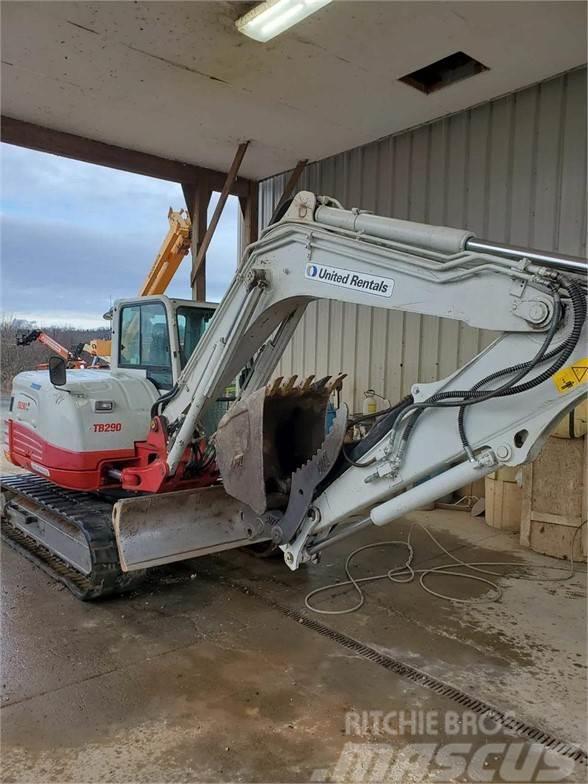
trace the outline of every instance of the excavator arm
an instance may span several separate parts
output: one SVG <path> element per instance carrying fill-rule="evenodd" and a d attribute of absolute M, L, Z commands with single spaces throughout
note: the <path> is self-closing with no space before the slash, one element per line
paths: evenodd
<path fill-rule="evenodd" d="M 249 247 L 231 286 L 173 390 L 154 405 L 152 431 L 158 434 L 159 454 L 145 470 L 123 469 L 123 487 L 156 492 L 178 469 L 195 438 L 203 436 L 198 423 L 226 386 L 253 357 L 253 368 L 237 402 L 225 416 L 212 439 L 225 489 L 241 506 L 241 516 L 251 537 L 273 540 L 282 547 L 289 568 L 314 558 L 325 546 L 368 525 L 382 525 L 504 465 L 515 466 L 533 460 L 553 425 L 577 403 L 586 390 L 586 263 L 579 259 L 490 245 L 476 239 L 471 232 L 386 218 L 355 210 L 345 210 L 334 200 L 299 192 L 281 221 L 265 230 L 258 242 Z M 459 320 L 471 326 L 503 332 L 494 343 L 448 377 L 437 382 L 413 385 L 410 397 L 380 415 L 367 436 L 359 443 L 343 445 L 348 425 L 346 408 L 340 408 L 329 433 L 317 443 L 317 432 L 324 427 L 324 409 L 330 393 L 343 378 L 269 381 L 308 304 L 320 298 Z"/>
<path fill-rule="evenodd" d="M 578 403 L 588 384 L 585 260 L 491 244 L 466 231 L 380 217 L 358 210 L 346 210 L 333 200 L 302 191 L 293 200 L 280 221 L 267 228 L 247 250 L 230 287 L 204 332 L 188 340 L 187 312 L 196 302 L 175 306 L 164 297 L 116 302 L 113 308 L 114 355 L 111 372 L 67 377 L 59 361 L 44 375 L 18 374 L 13 385 L 15 407 L 5 436 L 9 456 L 35 473 L 3 478 L 2 531 L 8 539 L 84 599 L 128 589 L 144 568 L 252 544 L 280 547 L 289 568 L 318 560 L 323 549 L 371 525 L 382 526 L 502 466 L 517 466 L 532 460 L 556 422 Z M 320 299 L 435 316 L 502 333 L 489 347 L 444 379 L 413 385 L 409 396 L 368 419 L 351 416 L 342 404 L 332 420 L 325 415 L 334 391 L 341 389 L 346 368 L 331 368 L 335 374 L 321 378 L 276 378 L 275 369 L 309 303 Z M 173 372 L 158 384 L 150 369 L 161 370 L 161 353 L 143 355 L 143 346 L 155 347 L 166 328 Z M 225 388 L 238 379 L 238 396 L 217 425 L 218 400 L 226 402 Z M 129 332 L 140 338 L 138 352 L 121 363 L 121 346 L 129 345 Z M 372 425 L 360 440 L 350 440 L 351 424 Z M 73 484 L 93 493 L 62 491 Z M 69 470 L 72 456 L 86 469 Z M 184 318 L 183 345 L 181 352 L 180 321 Z"/>

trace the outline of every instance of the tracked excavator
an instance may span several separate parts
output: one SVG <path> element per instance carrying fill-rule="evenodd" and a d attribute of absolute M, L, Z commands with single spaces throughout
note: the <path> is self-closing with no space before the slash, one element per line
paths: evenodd
<path fill-rule="evenodd" d="M 408 222 L 347 209 L 331 198 L 300 191 L 280 219 L 247 248 L 231 285 L 211 319 L 193 303 L 153 296 L 116 301 L 113 309 L 111 370 L 68 370 L 60 357 L 53 357 L 48 371 L 24 372 L 15 377 L 5 436 L 5 455 L 30 473 L 3 478 L 2 532 L 9 542 L 85 600 L 128 589 L 152 567 L 210 553 L 267 542 L 280 550 L 289 569 L 317 562 L 323 549 L 367 527 L 388 525 L 401 516 L 503 466 L 516 466 L 534 459 L 551 429 L 585 395 L 588 376 L 586 349 L 586 261 L 573 257 L 496 244 L 476 238 L 471 231 Z M 342 404 L 327 427 L 324 416 L 332 393 L 342 385 L 345 371 L 322 378 L 275 378 L 275 368 L 309 303 L 321 298 L 458 320 L 473 327 L 500 331 L 498 339 L 449 376 L 431 383 L 415 383 L 408 397 L 371 417 L 372 426 L 362 439 L 350 442 L 347 435 L 355 422 Z M 206 424 L 224 389 L 244 370 L 238 396 L 217 425 Z"/>

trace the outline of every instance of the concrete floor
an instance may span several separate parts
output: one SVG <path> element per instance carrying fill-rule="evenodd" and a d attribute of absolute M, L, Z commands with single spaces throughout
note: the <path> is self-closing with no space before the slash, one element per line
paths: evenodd
<path fill-rule="evenodd" d="M 368 585 L 365 606 L 349 616 L 316 616 L 304 609 L 304 597 L 310 589 L 340 578 L 348 549 L 373 541 L 406 538 L 411 524 L 407 519 L 382 530 L 373 530 L 326 553 L 321 564 L 291 574 L 281 560 L 258 560 L 242 551 L 184 563 L 162 571 L 135 595 L 94 604 L 81 603 L 5 545 L 2 554 L 2 782 L 284 782 L 340 780 L 434 781 L 434 769 L 428 762 L 418 765 L 421 744 L 474 743 L 465 763 L 437 781 L 541 780 L 541 770 L 562 762 L 542 756 L 537 769 L 513 780 L 503 769 L 504 746 L 481 761 L 472 760 L 472 752 L 488 743 L 504 743 L 526 756 L 538 748 L 488 723 L 474 735 L 463 723 L 455 736 L 447 728 L 447 716 L 464 714 L 460 704 L 359 655 L 283 611 L 288 607 L 446 682 L 571 743 L 586 747 L 586 581 L 583 573 L 566 582 L 534 582 L 500 579 L 505 596 L 495 604 L 454 604 L 428 596 L 417 584 L 393 585 L 387 581 Z M 566 564 L 519 550 L 514 535 L 497 532 L 463 512 L 434 511 L 412 516 L 433 529 L 443 545 L 461 558 L 482 561 L 511 560 L 549 566 Z M 375 718 L 362 734 L 346 734 L 346 713 L 363 711 L 412 712 L 417 726 L 398 727 L 398 713 L 378 735 Z M 481 584 L 449 577 L 433 577 L 429 585 L 462 598 L 479 598 L 487 589 Z M 402 560 L 399 548 L 371 552 L 356 570 L 364 574 L 384 571 Z M 443 563 L 448 560 L 422 532 L 414 531 L 417 565 Z M 561 771 L 549 780 L 586 781 L 586 769 L 563 761 Z M 387 774 L 376 772 L 370 752 L 389 751 Z M 322 598 L 323 605 L 333 608 L 353 599 L 350 594 Z M 366 752 L 363 769 L 348 767 Z M 421 725 L 426 714 L 442 728 Z"/>

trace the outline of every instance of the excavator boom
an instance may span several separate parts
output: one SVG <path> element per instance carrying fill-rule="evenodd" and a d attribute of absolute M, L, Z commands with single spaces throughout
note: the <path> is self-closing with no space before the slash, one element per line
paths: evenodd
<path fill-rule="evenodd" d="M 66 360 L 72 358 L 72 353 L 53 338 L 46 333 L 40 330 L 32 330 L 28 333 L 23 333 L 16 336 L 16 344 L 19 346 L 25 346 L 37 341 L 45 345 L 59 356 Z"/>

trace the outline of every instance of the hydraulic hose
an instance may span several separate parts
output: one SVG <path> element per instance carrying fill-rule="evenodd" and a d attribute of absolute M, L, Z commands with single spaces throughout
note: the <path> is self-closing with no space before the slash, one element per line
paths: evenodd
<path fill-rule="evenodd" d="M 561 300 L 556 289 L 554 295 L 555 304 L 553 316 L 548 332 L 537 354 L 529 361 L 517 364 L 495 372 L 482 379 L 472 387 L 471 392 L 475 392 L 487 384 L 502 377 L 516 373 L 515 377 L 510 379 L 509 384 L 511 386 L 520 380 L 539 364 L 547 361 L 564 350 L 567 340 L 550 352 L 546 353 L 552 341 L 558 326 L 561 315 Z M 465 415 L 466 407 L 462 405 L 459 409 L 458 416 L 458 430 L 463 447 L 469 459 L 473 459 L 473 453 L 465 432 Z M 494 397 L 494 390 L 490 390 L 487 398 Z"/>
<path fill-rule="evenodd" d="M 568 292 L 573 312 L 573 324 L 570 333 L 560 347 L 546 354 L 546 351 L 555 333 L 559 319 L 559 294 L 557 297 L 555 313 L 546 338 L 537 354 L 531 360 L 497 372 L 481 380 L 471 390 L 457 390 L 437 393 L 421 403 L 415 403 L 405 409 L 403 416 L 411 415 L 401 435 L 400 455 L 404 450 L 419 417 L 427 407 L 459 407 L 461 412 L 466 407 L 496 397 L 503 397 L 528 391 L 547 380 L 564 365 L 571 355 L 578 343 L 586 316 L 586 303 L 584 294 L 577 283 L 562 276 L 561 285 Z M 526 375 L 534 367 L 554 357 L 557 357 L 554 363 L 537 376 L 517 385 L 516 382 Z M 494 390 L 481 391 L 479 388 L 492 380 L 513 373 L 518 374 L 502 386 Z M 463 414 L 459 425 L 462 442 L 467 453 L 472 453 L 464 433 Z"/>
<path fill-rule="evenodd" d="M 393 406 L 376 413 L 362 416 L 350 421 L 350 427 L 367 420 L 377 418 L 367 435 L 358 442 L 350 451 L 348 455 L 344 452 L 344 457 L 353 465 L 357 465 L 357 462 L 390 431 L 398 418 L 407 407 L 413 403 L 413 399 L 412 395 L 408 395 Z"/>
<path fill-rule="evenodd" d="M 573 281 L 566 281 L 564 286 L 570 295 L 574 317 L 572 329 L 561 350 L 556 352 L 559 356 L 552 365 L 536 377 L 514 387 L 511 381 L 495 390 L 483 392 L 479 390 L 453 391 L 438 393 L 422 404 L 415 404 L 416 407 L 427 407 L 431 404 L 438 404 L 442 406 L 470 405 L 494 397 L 503 397 L 528 391 L 548 379 L 563 366 L 574 350 L 579 340 L 586 315 L 586 305 L 584 296 L 578 286 Z M 438 401 L 463 397 L 465 399 L 457 403 L 442 403 Z M 531 362 L 537 364 L 541 360 L 536 358 L 541 354 L 541 350 Z"/>
<path fill-rule="evenodd" d="M 540 349 L 532 360 L 514 365 L 486 376 L 474 385 L 471 390 L 473 392 L 499 378 L 516 373 L 516 377 L 510 380 L 510 384 L 515 383 L 539 364 L 548 361 L 563 351 L 567 344 L 567 340 L 551 351 L 545 354 L 553 338 L 558 325 L 561 314 L 561 300 L 558 292 L 554 290 L 555 305 L 554 316 L 545 340 Z M 458 428 L 462 444 L 467 454 L 471 459 L 472 453 L 465 431 L 465 415 L 466 407 L 462 405 L 459 409 L 458 416 Z"/>
<path fill-rule="evenodd" d="M 176 395 L 178 391 L 178 387 L 176 383 L 174 386 L 167 392 L 158 398 L 153 404 L 151 408 L 150 414 L 152 419 L 160 414 L 160 406 L 166 404 L 172 400 Z"/>

